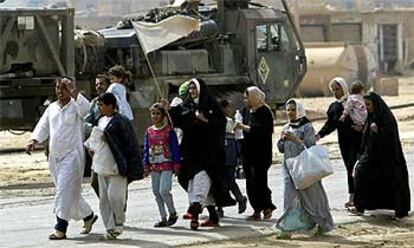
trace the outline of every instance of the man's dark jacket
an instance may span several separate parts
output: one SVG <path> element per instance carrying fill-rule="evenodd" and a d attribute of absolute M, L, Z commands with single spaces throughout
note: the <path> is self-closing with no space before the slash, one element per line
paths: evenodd
<path fill-rule="evenodd" d="M 143 178 L 143 168 L 141 156 L 139 148 L 139 144 L 132 126 L 129 120 L 125 117 L 118 113 L 115 114 L 110 121 L 104 130 L 104 134 L 106 139 L 117 165 L 120 176 L 126 176 L 128 179 L 128 183 L 129 183 L 135 180 L 139 180 Z"/>

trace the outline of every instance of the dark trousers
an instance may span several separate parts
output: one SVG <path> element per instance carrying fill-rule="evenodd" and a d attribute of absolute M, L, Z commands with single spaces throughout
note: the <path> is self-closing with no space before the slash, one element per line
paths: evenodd
<path fill-rule="evenodd" d="M 271 191 L 268 186 L 268 175 L 267 175 L 270 165 L 265 165 L 257 163 L 257 166 L 250 163 L 246 163 L 244 169 L 246 176 L 246 185 L 248 198 L 251 205 L 255 212 L 259 212 L 263 210 L 269 209 L 273 210 L 277 207 L 272 203 L 271 198 Z"/>
<path fill-rule="evenodd" d="M 355 191 L 355 185 L 354 178 L 352 174 L 354 169 L 355 164 L 358 158 L 359 147 L 348 147 L 346 148 L 341 148 L 341 153 L 347 172 L 348 190 L 349 194 L 353 194 Z"/>
<path fill-rule="evenodd" d="M 236 199 L 238 203 L 239 202 L 243 201 L 243 196 L 237 183 L 235 177 L 235 167 L 233 166 L 226 166 L 225 169 L 226 176 L 225 174 L 226 179 L 229 189 Z"/>
<path fill-rule="evenodd" d="M 66 233 L 69 222 L 56 216 L 57 220 L 57 224 L 55 226 L 55 230 L 62 231 L 60 232 Z M 88 221 L 94 217 L 94 213 L 92 212 L 93 213 L 83 219 L 83 221 Z"/>

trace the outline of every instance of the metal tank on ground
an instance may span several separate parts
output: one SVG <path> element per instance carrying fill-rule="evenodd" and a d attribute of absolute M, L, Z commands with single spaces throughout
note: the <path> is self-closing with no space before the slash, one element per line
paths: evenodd
<path fill-rule="evenodd" d="M 305 50 L 307 59 L 308 69 L 307 73 L 304 78 L 302 83 L 296 92 L 297 96 L 330 96 L 329 83 L 334 77 L 341 76 L 347 81 L 349 85 L 353 82 L 359 80 L 364 84 L 366 90 L 371 88 L 372 84 L 376 77 L 377 67 L 375 58 L 371 51 L 364 45 L 348 44 L 341 42 L 316 42 L 314 43 L 305 43 Z"/>

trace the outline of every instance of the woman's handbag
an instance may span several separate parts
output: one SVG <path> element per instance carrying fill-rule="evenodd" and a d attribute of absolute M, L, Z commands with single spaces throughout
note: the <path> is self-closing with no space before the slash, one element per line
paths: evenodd
<path fill-rule="evenodd" d="M 288 169 L 292 179 L 295 185 L 296 189 L 304 189 L 310 186 L 316 182 L 329 175 L 333 174 L 334 172 L 329 159 L 329 154 L 327 148 L 321 145 L 315 145 L 304 149 L 298 156 L 292 158 L 286 159 L 286 165 Z"/>

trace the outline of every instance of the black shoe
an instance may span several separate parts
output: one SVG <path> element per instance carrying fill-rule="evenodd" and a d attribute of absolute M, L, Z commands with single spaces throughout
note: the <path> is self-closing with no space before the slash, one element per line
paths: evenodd
<path fill-rule="evenodd" d="M 163 227 L 167 227 L 168 225 L 168 223 L 166 219 L 164 217 L 162 220 L 154 224 L 155 229 L 156 228 Z"/>
<path fill-rule="evenodd" d="M 218 218 L 223 218 L 224 217 L 224 213 L 223 209 L 217 209 L 217 212 L 216 210 Z"/>
<path fill-rule="evenodd" d="M 170 215 L 167 221 L 167 225 L 170 226 L 174 225 L 177 221 L 178 217 L 177 213 L 173 213 L 175 214 L 170 214 Z"/>
<path fill-rule="evenodd" d="M 241 214 L 245 212 L 247 207 L 247 199 L 244 195 L 242 201 L 241 200 L 238 204 L 238 213 Z"/>

